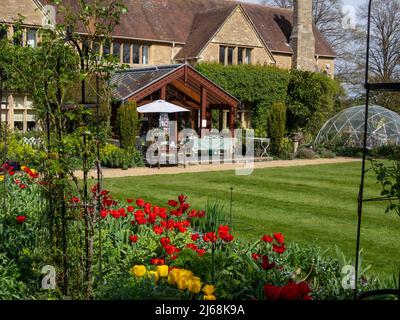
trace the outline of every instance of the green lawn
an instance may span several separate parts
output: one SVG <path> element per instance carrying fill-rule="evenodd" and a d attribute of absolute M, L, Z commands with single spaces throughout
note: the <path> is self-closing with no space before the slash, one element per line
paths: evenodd
<path fill-rule="evenodd" d="M 240 237 L 255 240 L 263 234 L 278 231 L 283 232 L 287 240 L 302 243 L 315 243 L 330 249 L 334 255 L 334 244 L 338 245 L 348 256 L 354 256 L 357 218 L 357 196 L 361 163 L 346 163 L 283 168 L 256 169 L 251 176 L 235 176 L 234 171 L 198 173 L 105 179 L 105 187 L 111 189 L 116 198 L 139 197 L 158 205 L 165 205 L 167 200 L 182 193 L 187 194 L 193 207 L 203 208 L 209 198 L 223 200 L 229 208 L 229 188 L 234 187 L 233 215 L 235 231 Z M 362 245 L 365 263 L 371 264 L 374 272 L 392 272 L 400 266 L 400 218 L 394 213 L 385 213 L 385 203 L 365 203 L 362 230 Z M 380 195 L 372 173 L 367 173 L 366 186 L 366 196 Z"/>

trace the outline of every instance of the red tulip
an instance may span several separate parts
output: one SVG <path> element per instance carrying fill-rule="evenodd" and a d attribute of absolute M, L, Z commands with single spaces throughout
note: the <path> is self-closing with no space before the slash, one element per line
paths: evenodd
<path fill-rule="evenodd" d="M 154 233 L 159 235 L 163 233 L 164 229 L 163 231 L 163 227 L 155 225 L 153 228 Z"/>
<path fill-rule="evenodd" d="M 131 242 L 132 243 L 136 243 L 138 240 L 138 236 L 136 235 L 131 235 L 129 238 L 129 239 Z"/>
<path fill-rule="evenodd" d="M 284 238 L 282 234 L 280 233 L 274 233 L 274 237 L 276 241 L 280 244 L 283 244 L 284 242 Z"/>
<path fill-rule="evenodd" d="M 172 207 L 176 207 L 178 204 L 179 203 L 175 200 L 169 200 L 168 203 L 168 205 Z"/>
<path fill-rule="evenodd" d="M 16 216 L 16 220 L 19 224 L 23 224 L 26 220 L 26 216 L 22 216 L 23 215 L 19 216 Z"/>
<path fill-rule="evenodd" d="M 280 245 L 282 246 L 278 246 L 274 244 L 273 245 L 273 251 L 277 252 L 278 254 L 282 254 L 285 250 L 286 249 L 284 244 Z"/>
<path fill-rule="evenodd" d="M 262 241 L 270 243 L 273 242 L 273 238 L 268 235 L 264 235 L 261 239 Z"/>
<path fill-rule="evenodd" d="M 192 234 L 191 237 L 192 241 L 194 241 L 198 240 L 199 236 L 199 234 Z"/>
<path fill-rule="evenodd" d="M 160 242 L 164 248 L 169 244 L 170 244 L 171 241 L 170 240 L 168 237 L 164 237 L 160 239 Z"/>

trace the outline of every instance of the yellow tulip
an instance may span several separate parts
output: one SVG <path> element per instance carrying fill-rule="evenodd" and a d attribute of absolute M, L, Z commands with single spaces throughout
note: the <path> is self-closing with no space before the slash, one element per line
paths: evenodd
<path fill-rule="evenodd" d="M 189 283 L 188 290 L 192 293 L 196 294 L 200 292 L 202 284 L 199 277 L 193 277 Z"/>
<path fill-rule="evenodd" d="M 178 288 L 178 289 L 183 290 L 187 288 L 191 279 L 193 275 L 192 272 L 189 271 L 184 269 L 180 269 L 178 273 L 177 271 L 176 278 L 176 284 Z"/>
<path fill-rule="evenodd" d="M 204 295 L 203 300 L 216 300 L 216 297 L 213 295 Z"/>
<path fill-rule="evenodd" d="M 176 283 L 178 288 L 178 289 L 183 290 L 187 289 L 189 285 L 190 281 L 190 279 L 186 277 L 180 277 L 177 281 Z"/>
<path fill-rule="evenodd" d="M 156 270 L 158 274 L 159 277 L 167 277 L 169 272 L 168 267 L 167 265 L 159 265 L 161 266 L 157 266 Z"/>
<path fill-rule="evenodd" d="M 183 277 L 189 279 L 191 279 L 193 277 L 193 273 L 191 271 L 184 269 L 180 269 L 180 271 L 178 277 Z"/>
<path fill-rule="evenodd" d="M 3 181 L 4 181 L 4 176 L 2 175 L 0 175 L 0 182 Z"/>
<path fill-rule="evenodd" d="M 203 291 L 205 294 L 206 295 L 213 295 L 214 291 L 215 291 L 215 287 L 212 285 L 205 285 L 203 289 Z"/>
<path fill-rule="evenodd" d="M 180 270 L 176 268 L 174 269 L 173 269 L 169 272 L 168 277 L 168 281 L 167 279 L 168 284 L 173 285 L 175 285 L 178 279 L 179 274 Z"/>
<path fill-rule="evenodd" d="M 21 170 L 24 171 L 26 171 L 24 170 L 28 167 L 24 166 L 21 166 Z"/>
<path fill-rule="evenodd" d="M 36 169 L 30 169 L 33 174 L 34 174 L 38 171 Z"/>
<path fill-rule="evenodd" d="M 145 275 L 147 271 L 145 266 L 143 265 L 136 265 L 131 269 L 131 273 L 136 276 L 139 277 L 141 277 Z"/>
<path fill-rule="evenodd" d="M 159 278 L 159 276 L 157 272 L 155 271 L 149 271 L 148 274 L 149 277 L 154 279 L 156 283 L 157 283 L 157 282 Z"/>

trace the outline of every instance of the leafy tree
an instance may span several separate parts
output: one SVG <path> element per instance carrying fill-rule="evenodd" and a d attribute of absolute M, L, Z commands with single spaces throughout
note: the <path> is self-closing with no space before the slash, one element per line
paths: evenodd
<path fill-rule="evenodd" d="M 136 102 L 129 102 L 119 107 L 118 112 L 118 129 L 120 137 L 121 147 L 126 148 L 124 149 L 134 148 L 136 141 L 136 137 L 139 133 L 140 127 L 140 121 L 138 115 Z"/>
<path fill-rule="evenodd" d="M 330 78 L 322 74 L 304 71 L 292 70 L 288 90 L 286 103 L 287 107 L 287 128 L 289 132 L 293 132 L 301 130 L 315 135 L 327 119 L 339 108 L 337 105 L 338 98 L 343 95 L 343 91 L 338 83 Z"/>

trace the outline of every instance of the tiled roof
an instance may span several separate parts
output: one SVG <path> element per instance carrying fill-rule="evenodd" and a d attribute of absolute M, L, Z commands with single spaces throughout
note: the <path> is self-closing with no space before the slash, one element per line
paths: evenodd
<path fill-rule="evenodd" d="M 144 68 L 138 68 L 128 69 L 121 71 L 116 72 L 112 77 L 110 81 L 113 88 L 112 91 L 112 95 L 115 100 L 120 101 L 124 100 L 131 96 L 145 87 L 158 80 L 164 76 L 174 71 L 183 66 L 184 65 L 172 65 L 160 66 Z"/>
<path fill-rule="evenodd" d="M 194 16 L 194 18 L 190 33 L 184 46 L 178 53 L 175 57 L 176 59 L 187 58 L 192 58 L 196 57 L 207 44 L 212 36 L 213 36 L 228 17 L 236 6 L 234 3 L 222 8 L 210 10 L 205 12 L 199 13 Z M 203 22 L 207 21 L 207 23 Z"/>
<path fill-rule="evenodd" d="M 249 17 L 268 48 L 273 52 L 293 53 L 292 49 L 288 44 L 292 29 L 293 13 L 291 9 L 284 9 L 266 5 L 253 4 L 236 1 L 220 0 L 124 0 L 129 12 L 122 16 L 120 23 L 113 32 L 113 36 L 140 39 L 173 42 L 187 44 L 181 53 L 177 53 L 179 57 L 189 57 L 198 54 L 214 33 L 222 24 L 230 13 L 237 5 L 241 5 Z M 325 38 L 315 27 L 314 32 L 316 42 L 316 55 L 335 57 L 335 53 Z M 76 0 L 63 0 L 64 4 L 71 2 L 71 8 L 76 7 Z"/>

